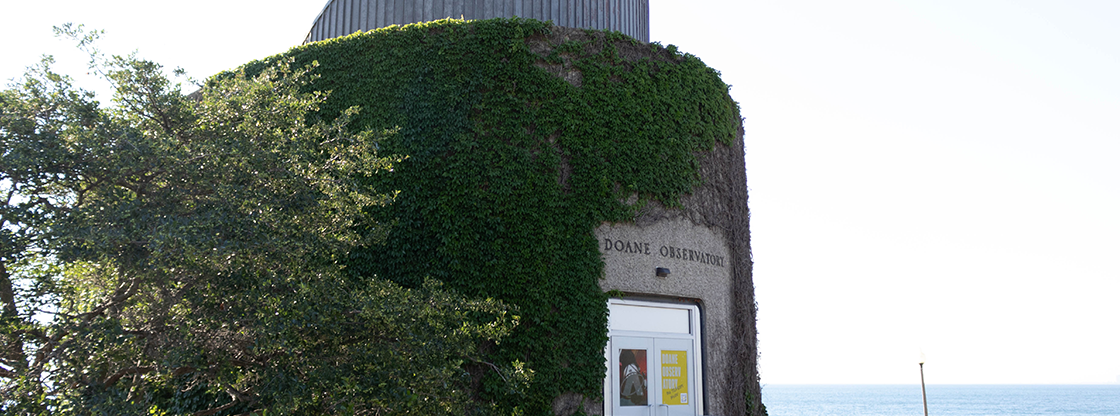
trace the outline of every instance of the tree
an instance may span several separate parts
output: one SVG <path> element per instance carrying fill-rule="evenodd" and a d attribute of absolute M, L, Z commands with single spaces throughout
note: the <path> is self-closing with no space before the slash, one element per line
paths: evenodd
<path fill-rule="evenodd" d="M 287 60 L 251 78 L 241 74 L 208 81 L 199 92 L 185 96 L 157 64 L 131 56 L 105 56 L 92 47 L 97 35 L 68 25 L 57 31 L 74 38 L 91 57 L 91 69 L 114 85 L 113 105 L 107 107 L 50 68 L 50 57 L 33 67 L 19 83 L 0 93 L 0 188 L 5 202 L 0 211 L 0 408 L 7 414 L 462 414 L 487 411 L 487 405 L 472 399 L 472 389 L 485 373 L 496 374 L 514 395 L 532 374 L 517 363 L 485 363 L 478 349 L 501 340 L 518 321 L 509 307 L 497 301 L 461 297 L 429 279 L 422 288 L 409 290 L 381 280 L 346 273 L 341 265 L 349 250 L 388 226 L 368 221 L 362 209 L 392 202 L 392 194 L 373 194 L 361 181 L 379 170 L 391 169 L 396 158 L 377 155 L 378 139 L 393 132 L 353 132 L 346 123 L 360 110 L 352 107 L 336 117 L 313 117 L 326 93 L 302 92 L 314 79 L 313 68 L 291 68 Z"/>

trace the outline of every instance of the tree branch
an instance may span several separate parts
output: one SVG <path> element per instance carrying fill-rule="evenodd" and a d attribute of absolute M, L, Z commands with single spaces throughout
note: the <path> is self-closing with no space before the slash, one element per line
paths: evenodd
<path fill-rule="evenodd" d="M 3 307 L 2 316 L 14 318 L 18 316 L 18 311 L 15 299 L 14 287 L 10 279 L 10 275 L 6 267 L 6 262 L 0 260 L 0 303 L 3 303 Z"/>
<path fill-rule="evenodd" d="M 210 416 L 222 411 L 226 410 L 240 403 L 247 403 L 251 404 L 256 402 L 255 398 L 249 396 L 250 392 L 241 392 L 233 388 L 227 387 L 225 392 L 231 396 L 231 402 L 221 406 L 193 413 L 192 416 Z"/>
<path fill-rule="evenodd" d="M 240 402 L 235 399 L 230 402 L 224 405 L 218 407 L 196 412 L 191 415 L 193 416 L 210 416 L 228 409 L 238 404 Z"/>
<path fill-rule="evenodd" d="M 141 366 L 139 367 L 134 367 L 123 369 L 114 374 L 106 379 L 103 384 L 110 387 L 116 384 L 123 376 L 134 374 L 144 374 L 155 370 L 156 366 Z"/>
<path fill-rule="evenodd" d="M 9 370 L 2 368 L 0 368 L 0 377 L 4 378 L 8 378 L 10 379 L 19 377 L 19 374 L 17 372 Z"/>
<path fill-rule="evenodd" d="M 3 303 L 3 309 L 0 313 L 0 317 L 4 317 L 4 321 L 11 320 L 16 320 L 19 318 L 17 305 L 15 301 L 15 294 L 14 287 L 4 261 L 0 260 L 0 303 Z M 5 357 L 23 363 L 22 365 L 26 365 L 27 357 L 24 351 L 24 344 L 19 333 L 7 333 L 1 338 L 4 342 L 3 348 Z"/>

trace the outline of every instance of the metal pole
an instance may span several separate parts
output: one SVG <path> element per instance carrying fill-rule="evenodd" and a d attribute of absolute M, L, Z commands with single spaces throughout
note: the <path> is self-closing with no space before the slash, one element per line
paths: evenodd
<path fill-rule="evenodd" d="M 924 362 L 919 362 L 921 378 L 921 383 L 923 398 L 923 407 L 925 416 L 928 416 L 928 410 L 926 398 L 926 392 L 924 382 Z"/>

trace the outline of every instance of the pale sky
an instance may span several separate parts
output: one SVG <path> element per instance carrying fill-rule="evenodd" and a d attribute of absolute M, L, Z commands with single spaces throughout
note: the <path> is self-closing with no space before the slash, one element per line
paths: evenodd
<path fill-rule="evenodd" d="M 926 382 L 932 384 L 1003 383 L 1116 383 L 1120 377 L 1120 29 L 1120 1 L 881 0 L 651 1 L 652 39 L 696 55 L 723 74 L 741 108 L 745 123 L 763 384 L 917 384 L 919 350 L 926 354 Z M 0 4 L 2 51 L 0 80 L 15 78 L 42 53 L 56 54 L 66 72 L 81 74 L 84 58 L 68 43 L 52 38 L 51 26 L 71 21 L 107 31 L 100 48 L 113 54 L 132 52 L 200 78 L 299 45 L 326 0 L 62 1 L 8 0 Z"/>

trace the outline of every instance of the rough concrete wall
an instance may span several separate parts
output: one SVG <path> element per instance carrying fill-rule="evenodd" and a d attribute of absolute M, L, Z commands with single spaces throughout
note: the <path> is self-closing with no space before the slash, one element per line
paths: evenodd
<path fill-rule="evenodd" d="M 735 264 L 733 275 L 733 292 L 736 332 L 743 341 L 733 346 L 738 358 L 735 364 L 737 368 L 730 376 L 728 381 L 735 391 L 743 391 L 750 397 L 744 397 L 741 406 L 727 414 L 748 414 L 754 416 L 762 416 L 765 411 L 763 405 L 758 373 L 758 357 L 756 319 L 756 307 L 753 280 L 753 260 L 751 251 L 747 183 L 744 155 L 743 130 L 741 125 L 734 145 L 726 148 L 726 154 L 723 159 L 723 172 L 728 175 L 726 198 L 730 201 L 728 231 Z"/>
<path fill-rule="evenodd" d="M 731 146 L 717 145 L 715 150 L 701 158 L 701 175 L 704 179 L 704 185 L 691 194 L 682 199 L 682 205 L 694 220 L 702 220 L 704 224 L 722 230 L 727 237 L 732 258 L 732 275 L 733 331 L 738 342 L 733 343 L 732 350 L 736 357 L 727 376 L 726 382 L 731 392 L 749 392 L 750 404 L 747 397 L 737 397 L 730 400 L 722 414 L 731 415 L 762 415 L 761 394 L 757 371 L 758 359 L 756 320 L 756 309 L 752 271 L 753 265 L 750 243 L 748 196 L 744 155 L 743 130 L 741 125 L 736 140 Z"/>

